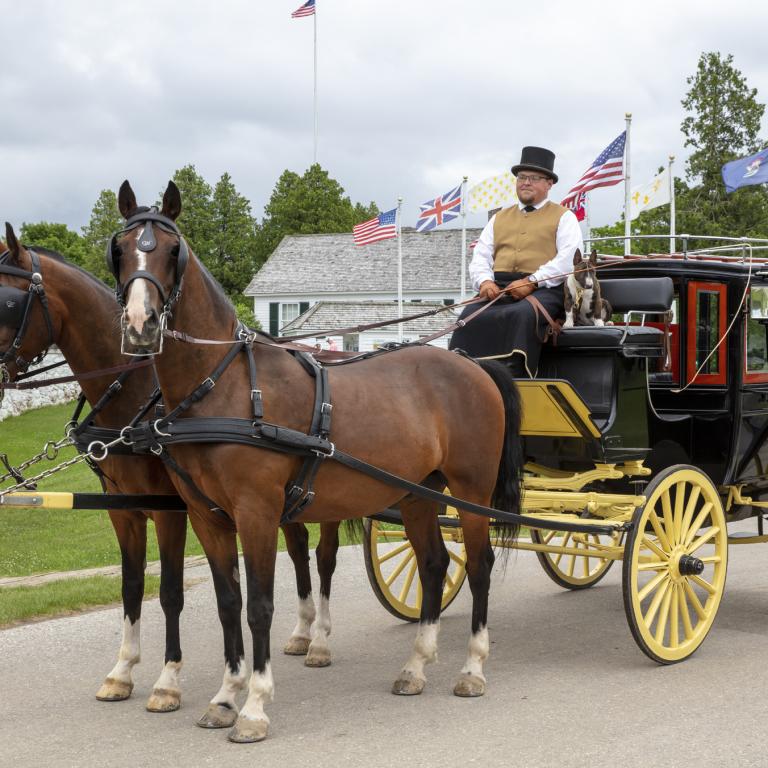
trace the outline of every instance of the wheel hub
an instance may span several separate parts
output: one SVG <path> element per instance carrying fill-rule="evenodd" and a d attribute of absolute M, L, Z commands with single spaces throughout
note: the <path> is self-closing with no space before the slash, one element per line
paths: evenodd
<path fill-rule="evenodd" d="M 678 569 L 681 575 L 685 576 L 690 575 L 700 575 L 704 569 L 704 563 L 701 559 L 688 555 L 682 555 L 678 562 Z"/>

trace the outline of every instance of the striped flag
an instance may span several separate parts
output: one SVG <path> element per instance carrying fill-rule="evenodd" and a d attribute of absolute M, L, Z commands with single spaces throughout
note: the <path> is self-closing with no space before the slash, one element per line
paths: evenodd
<path fill-rule="evenodd" d="M 291 18 L 299 18 L 316 14 L 315 13 L 315 0 L 308 0 L 305 3 L 291 14 Z"/>
<path fill-rule="evenodd" d="M 376 217 L 353 227 L 353 234 L 355 245 L 361 246 L 396 237 L 397 233 L 396 224 L 396 220 L 397 208 L 380 214 Z"/>
<path fill-rule="evenodd" d="M 624 131 L 601 153 L 560 203 L 574 211 L 578 206 L 580 194 L 588 192 L 593 189 L 618 184 L 624 179 L 624 153 L 626 141 L 626 131 Z"/>

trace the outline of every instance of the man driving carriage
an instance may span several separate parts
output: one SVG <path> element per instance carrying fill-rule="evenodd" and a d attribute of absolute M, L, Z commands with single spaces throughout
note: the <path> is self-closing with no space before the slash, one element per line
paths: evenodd
<path fill-rule="evenodd" d="M 573 212 L 548 199 L 549 191 L 558 178 L 554 171 L 555 153 L 543 148 L 528 146 L 523 148 L 520 163 L 511 168 L 516 177 L 518 203 L 495 214 L 488 222 L 475 246 L 469 269 L 474 289 L 487 302 L 497 297 L 504 287 L 513 286 L 506 295 L 463 327 L 453 333 L 450 349 L 462 349 L 474 357 L 503 359 L 507 363 L 515 376 L 533 378 L 536 374 L 542 344 L 548 325 L 546 314 L 555 319 L 564 314 L 562 282 L 573 267 L 573 259 L 576 249 L 583 251 L 581 230 Z M 463 319 L 477 311 L 482 304 L 470 304 L 461 315 Z"/>

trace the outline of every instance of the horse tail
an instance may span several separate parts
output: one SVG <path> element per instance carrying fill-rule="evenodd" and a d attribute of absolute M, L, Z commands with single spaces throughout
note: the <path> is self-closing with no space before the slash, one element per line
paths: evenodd
<path fill-rule="evenodd" d="M 504 441 L 496 484 L 492 498 L 492 506 L 497 509 L 515 513 L 519 512 L 522 488 L 522 479 L 524 463 L 524 453 L 520 436 L 521 406 L 520 396 L 509 368 L 500 362 L 489 360 L 477 361 L 484 371 L 491 377 L 501 393 L 505 410 L 505 428 Z M 497 533 L 499 546 L 505 547 L 515 541 L 519 532 L 519 525 L 499 521 L 495 526 Z"/>

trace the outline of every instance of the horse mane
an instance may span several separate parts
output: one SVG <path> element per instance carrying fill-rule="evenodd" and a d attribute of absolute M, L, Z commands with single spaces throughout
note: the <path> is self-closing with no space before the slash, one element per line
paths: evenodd
<path fill-rule="evenodd" d="M 89 271 L 70 261 L 60 253 L 51 249 L 41 246 L 29 246 L 24 244 L 24 248 L 32 250 L 79 272 L 86 277 L 99 288 L 112 293 L 112 291 L 108 285 L 90 272 Z"/>

